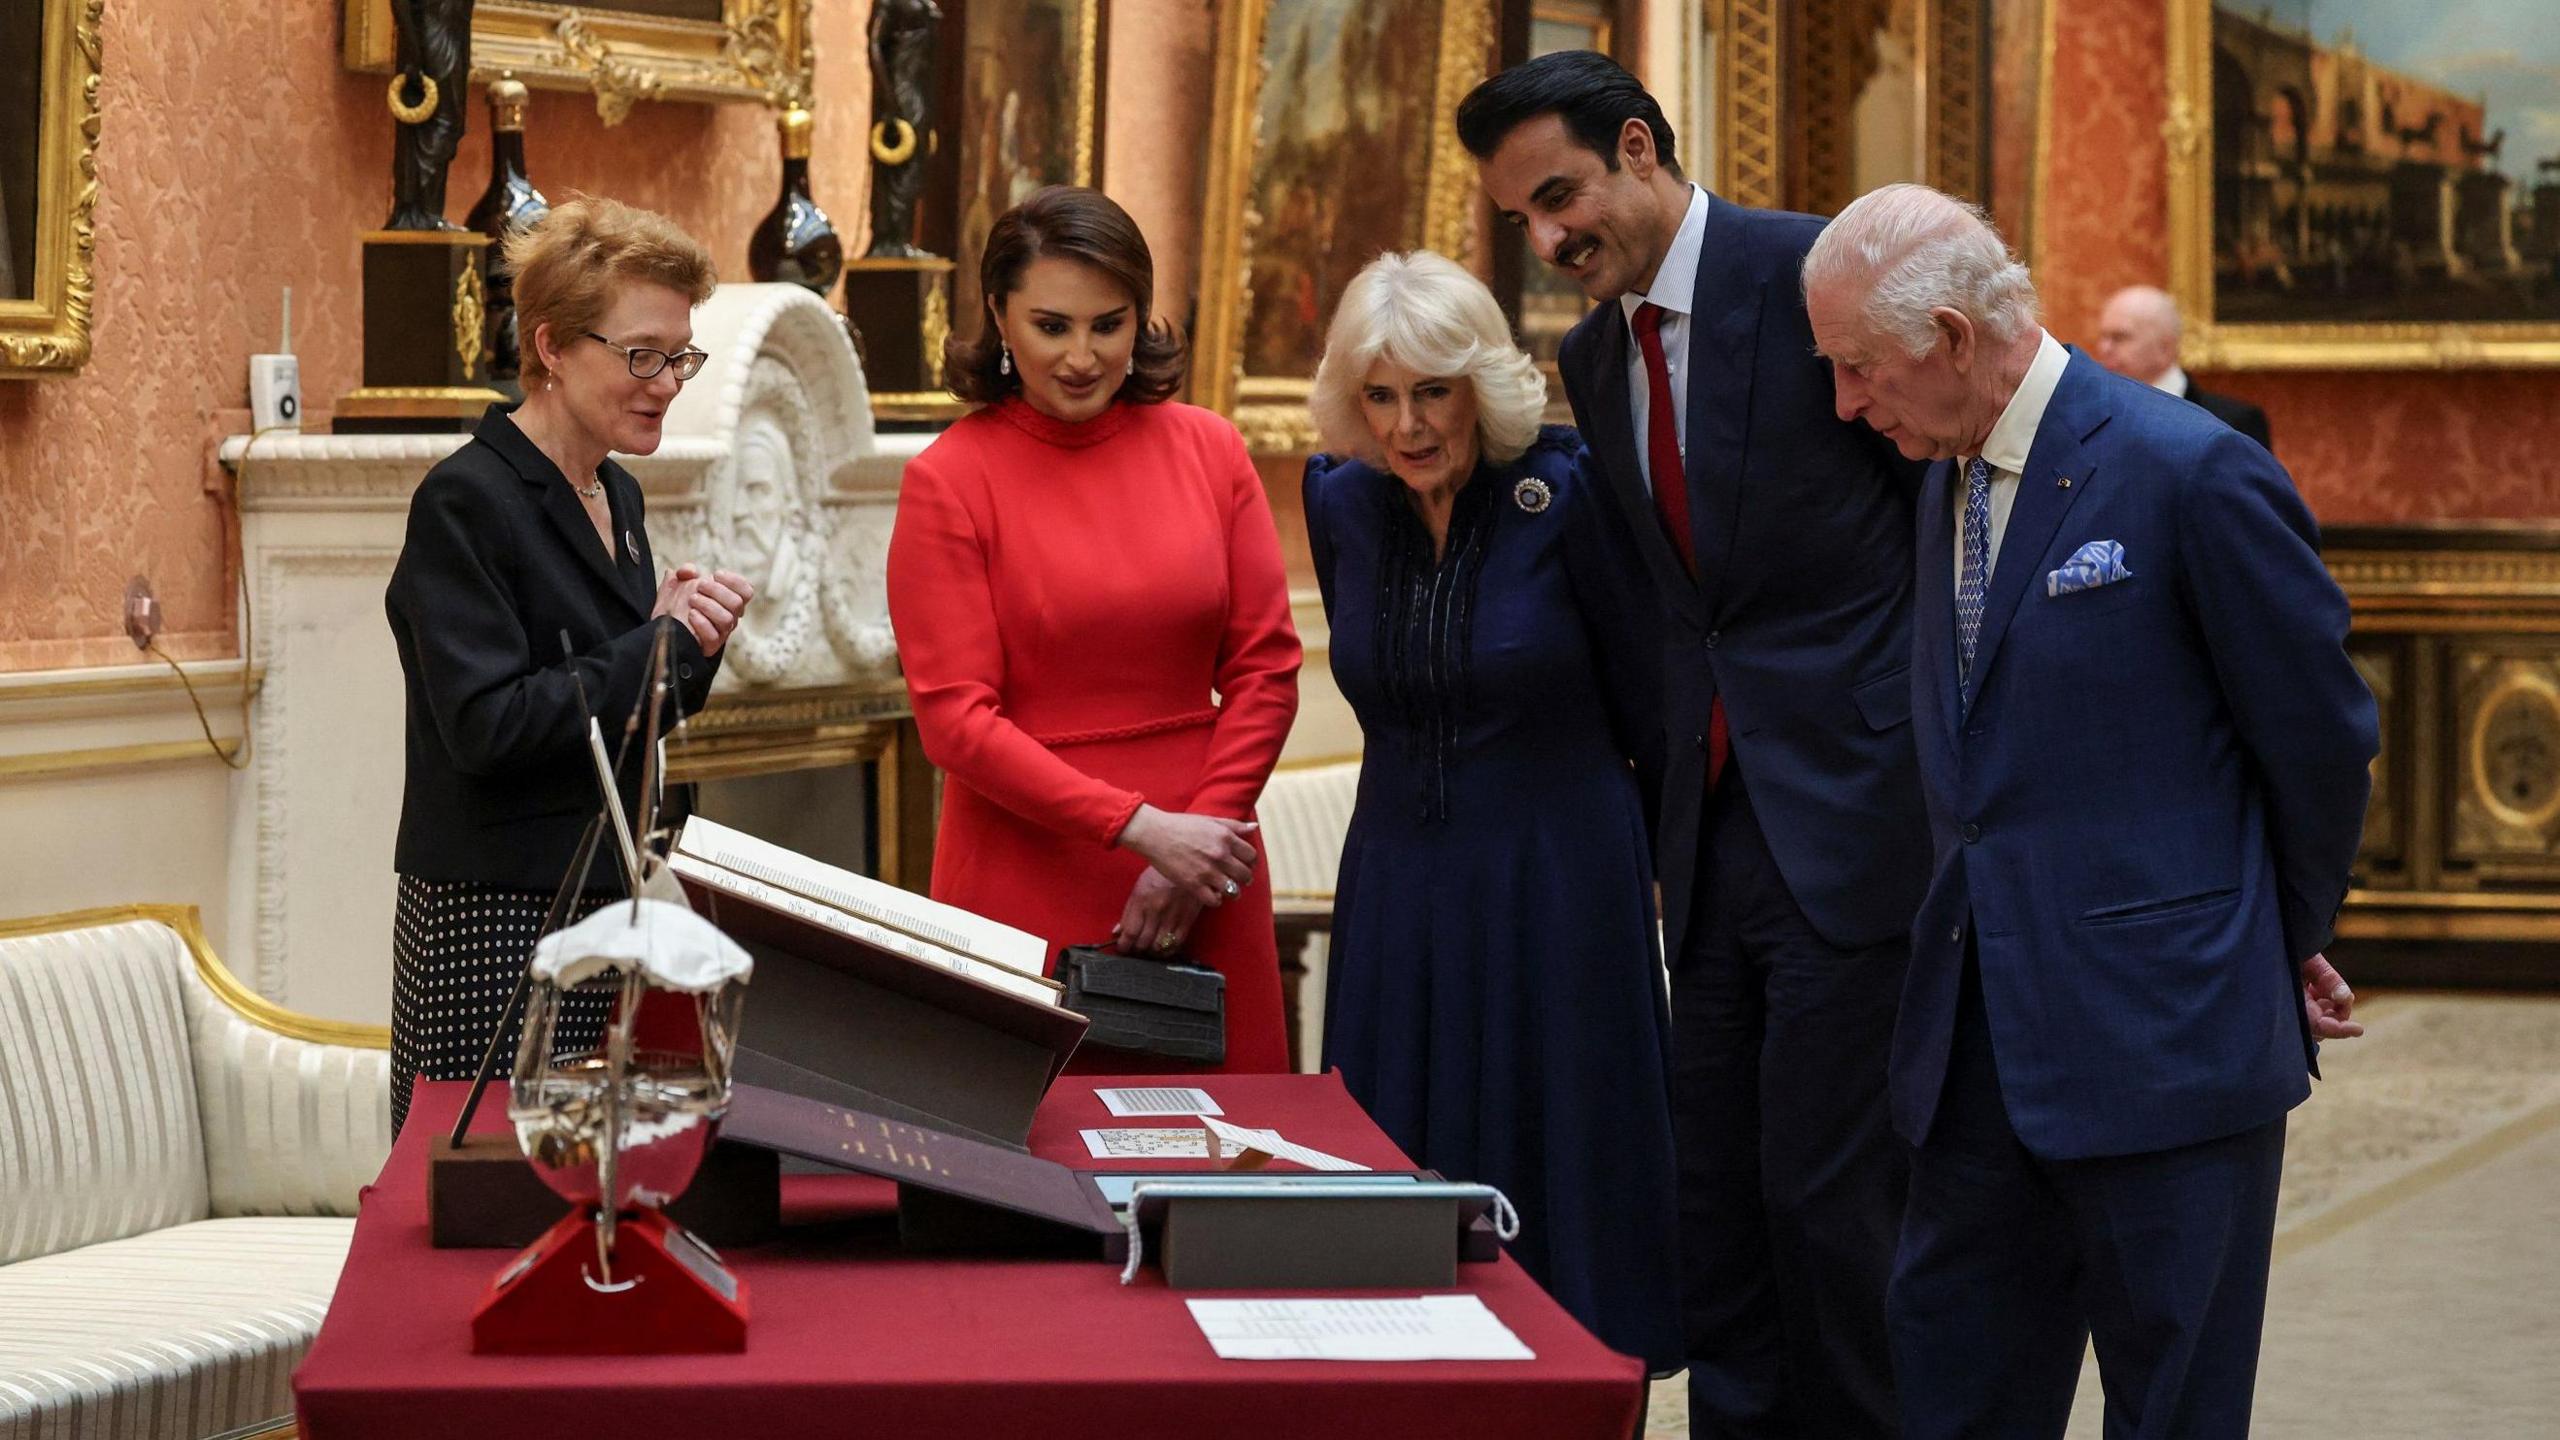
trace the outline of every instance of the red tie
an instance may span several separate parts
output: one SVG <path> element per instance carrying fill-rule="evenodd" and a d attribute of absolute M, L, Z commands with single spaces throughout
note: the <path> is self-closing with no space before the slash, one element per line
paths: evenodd
<path fill-rule="evenodd" d="M 1640 344 L 1648 376 L 1647 451 L 1655 506 L 1660 524 L 1693 578 L 1697 567 L 1687 501 L 1684 461 L 1678 439 L 1677 417 L 1660 329 L 1665 310 L 1647 301 L 1637 308 L 1632 325 Z M 1713 701 L 1706 740 L 1709 789 L 1717 784 L 1730 752 L 1724 706 L 1719 694 Z"/>

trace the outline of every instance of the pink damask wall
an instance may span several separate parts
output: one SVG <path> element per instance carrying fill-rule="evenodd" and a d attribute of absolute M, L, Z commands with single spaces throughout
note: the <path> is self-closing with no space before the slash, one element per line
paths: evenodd
<path fill-rule="evenodd" d="M 235 654 L 228 572 L 229 519 L 208 454 L 213 443 L 246 423 L 246 356 L 274 346 L 280 287 L 295 289 L 295 340 L 308 404 L 320 411 L 359 382 L 358 232 L 378 226 L 389 211 L 390 127 L 382 77 L 349 73 L 340 65 L 340 0 L 284 0 L 259 8 L 182 0 L 110 0 L 105 9 L 94 358 L 75 379 L 0 383 L 0 671 L 125 663 L 136 659 L 117 614 L 127 576 L 149 575 L 168 614 L 167 647 L 183 659 Z M 770 113 L 759 107 L 641 104 L 621 126 L 606 129 L 584 95 L 536 92 L 526 142 L 534 180 L 555 200 L 584 190 L 667 212 L 711 246 L 724 278 L 745 279 L 745 240 L 778 189 L 778 147 Z M 850 238 L 862 226 L 868 93 L 863 34 L 867 3 L 816 5 L 820 103 L 812 188 Z M 450 176 L 447 213 L 459 220 L 487 178 L 486 102 L 475 88 L 469 132 Z"/>
<path fill-rule="evenodd" d="M 2560 517 L 2560 371 L 2448 372 L 2256 371 L 2199 375 L 2200 384 L 2256 401 L 2267 410 L 2279 453 L 2323 523 Z M 2167 284 L 2166 187 L 2166 7 L 2158 0 L 2053 0 L 2060 5 L 2045 208 L 2036 265 L 2052 328 L 2063 340 L 2088 343 L 2105 298 L 2123 284 Z"/>

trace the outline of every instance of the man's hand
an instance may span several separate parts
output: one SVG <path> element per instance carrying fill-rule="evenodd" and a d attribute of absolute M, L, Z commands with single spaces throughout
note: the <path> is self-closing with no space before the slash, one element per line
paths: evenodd
<path fill-rule="evenodd" d="M 2313 1037 L 2320 1040 L 2356 1038 L 2364 1034 L 2364 1027 L 2350 1018 L 2355 998 L 2351 988 L 2324 954 L 2316 954 L 2302 963 L 2300 970 L 2303 989 L 2303 1001 Z"/>

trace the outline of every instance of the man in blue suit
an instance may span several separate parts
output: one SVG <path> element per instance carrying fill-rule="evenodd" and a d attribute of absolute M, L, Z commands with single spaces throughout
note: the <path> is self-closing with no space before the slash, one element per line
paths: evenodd
<path fill-rule="evenodd" d="M 1894 1126 L 1917 1150 L 1888 1309 L 1906 1438 L 2062 1436 L 2086 1339 L 2094 1337 L 2108 1400 L 2107 1435 L 2208 1440 L 2247 1434 L 2287 1113 L 2309 1093 L 2316 1034 L 2351 1034 L 2343 988 L 2322 959 L 2358 847 L 2377 739 L 2376 705 L 2345 653 L 2349 606 L 2319 560 L 2314 522 L 2274 459 L 2203 411 L 2068 352 L 2038 326 L 2033 282 L 1976 210 L 1923 186 L 1894 185 L 1864 196 L 1836 218 L 1808 255 L 1803 278 L 1815 338 L 1833 369 L 1840 411 L 1931 466 L 1918 517 L 1912 708 L 1936 863 L 1915 929 L 1890 1071 Z"/>
<path fill-rule="evenodd" d="M 1686 180 L 1660 107 L 1629 74 L 1599 54 L 1552 54 L 1491 78 L 1460 106 L 1457 125 L 1502 216 L 1599 305 L 1564 341 L 1561 370 L 1629 565 L 1649 572 L 1663 603 L 1665 760 L 1656 843 L 1672 994 L 1672 1104 L 1678 1159 L 1692 1436 L 1854 1439 L 1893 1433 L 1883 1297 L 1901 1216 L 1907 1164 L 1885 1114 L 1885 1065 L 1913 914 L 1927 873 L 1926 831 L 1908 719 L 1912 509 L 1919 473 L 1869 432 L 1834 415 L 1830 377 L 1813 352 L 1797 270 L 1822 221 L 1741 207 Z"/>

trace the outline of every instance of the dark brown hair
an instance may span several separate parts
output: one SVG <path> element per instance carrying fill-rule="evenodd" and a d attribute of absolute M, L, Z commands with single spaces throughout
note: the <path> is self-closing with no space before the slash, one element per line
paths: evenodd
<path fill-rule="evenodd" d="M 1129 293 L 1139 326 L 1133 370 L 1117 394 L 1137 404 L 1168 400 L 1181 388 L 1188 364 L 1184 339 L 1170 322 L 1153 317 L 1153 261 L 1142 232 L 1122 207 L 1098 191 L 1085 187 L 1049 186 L 1034 193 L 1000 217 L 991 229 L 980 262 L 981 294 L 999 306 L 1018 288 L 1029 263 L 1043 255 L 1075 260 L 1103 272 Z M 1020 390 L 1020 376 L 1003 372 L 1001 337 L 983 309 L 975 339 L 964 340 L 956 333 L 946 342 L 945 371 L 951 393 L 974 404 L 998 402 Z"/>

